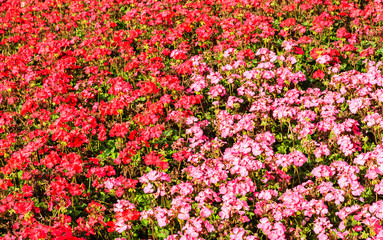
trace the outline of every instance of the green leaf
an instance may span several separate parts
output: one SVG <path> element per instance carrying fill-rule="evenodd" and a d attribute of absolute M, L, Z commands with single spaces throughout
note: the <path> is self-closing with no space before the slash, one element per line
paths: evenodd
<path fill-rule="evenodd" d="M 160 231 L 159 232 L 157 235 L 159 238 L 163 238 L 163 239 L 167 237 L 167 235 L 168 237 L 170 232 L 168 230 L 164 229 Z"/>
<path fill-rule="evenodd" d="M 21 178 L 23 174 L 23 171 L 21 169 L 18 173 L 18 178 Z"/>
<path fill-rule="evenodd" d="M 162 136 L 165 137 L 170 137 L 172 135 L 173 131 L 174 130 L 169 129 L 171 130 L 167 130 L 162 133 Z"/>

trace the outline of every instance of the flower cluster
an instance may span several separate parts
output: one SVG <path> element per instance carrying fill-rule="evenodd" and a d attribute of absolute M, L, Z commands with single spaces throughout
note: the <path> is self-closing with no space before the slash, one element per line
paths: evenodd
<path fill-rule="evenodd" d="M 92 0 L 80 1 L 2 0 L 0 8 L 0 239 L 183 239 L 335 239 L 383 239 L 383 80 L 382 1 L 352 1 L 304 0 L 288 1 L 232 0 L 212 1 Z"/>

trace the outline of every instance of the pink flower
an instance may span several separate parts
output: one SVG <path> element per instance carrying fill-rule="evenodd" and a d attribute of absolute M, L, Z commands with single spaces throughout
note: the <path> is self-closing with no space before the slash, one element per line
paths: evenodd
<path fill-rule="evenodd" d="M 331 155 L 330 154 L 330 151 L 327 145 L 322 143 L 320 143 L 320 146 L 314 150 L 314 154 L 316 158 L 319 158 L 324 155 L 327 156 Z"/>
<path fill-rule="evenodd" d="M 258 228 L 262 230 L 266 233 L 270 231 L 271 231 L 272 227 L 271 223 L 269 222 L 268 218 L 262 218 L 261 220 L 260 218 L 260 222 L 257 226 Z"/>
<path fill-rule="evenodd" d="M 349 106 L 350 111 L 354 114 L 356 114 L 359 109 L 365 108 L 371 105 L 369 99 L 363 98 L 356 98 L 348 101 L 347 102 Z"/>
<path fill-rule="evenodd" d="M 374 114 L 367 115 L 364 119 L 363 121 L 367 123 L 367 126 L 371 126 L 378 125 L 382 126 L 383 122 L 383 120 L 380 114 L 376 113 L 372 113 Z"/>
<path fill-rule="evenodd" d="M 321 165 L 313 169 L 311 173 L 316 177 L 318 178 L 323 177 L 329 177 L 333 175 L 334 173 L 332 172 L 330 167 L 325 165 Z"/>
<path fill-rule="evenodd" d="M 238 60 L 237 62 L 236 60 L 232 66 L 236 69 L 241 66 L 246 66 L 246 62 L 245 62 L 242 60 Z"/>
<path fill-rule="evenodd" d="M 121 221 L 117 221 L 116 224 L 116 231 L 120 233 L 121 233 L 128 229 L 128 224 L 127 226 L 123 220 L 119 220 Z"/>
<path fill-rule="evenodd" d="M 296 151 L 293 152 L 289 154 L 289 157 L 292 159 L 295 166 L 300 167 L 305 163 L 307 162 L 307 157 L 301 152 L 296 150 Z"/>
<path fill-rule="evenodd" d="M 260 48 L 262 49 L 258 49 L 255 55 L 257 56 L 261 55 L 265 55 L 269 53 L 269 50 L 266 48 Z"/>
<path fill-rule="evenodd" d="M 224 71 L 229 71 L 233 69 L 233 66 L 229 64 L 226 65 L 221 67 L 221 70 Z"/>
<path fill-rule="evenodd" d="M 291 56 L 289 56 L 286 60 L 286 61 L 290 61 L 290 62 L 293 66 L 296 62 L 297 64 L 297 61 L 295 57 Z"/>
<path fill-rule="evenodd" d="M 275 190 L 264 190 L 260 192 L 256 197 L 260 199 L 267 200 L 271 200 L 272 198 L 273 197 L 278 196 L 278 192 Z"/>
<path fill-rule="evenodd" d="M 184 182 L 186 183 L 181 183 L 175 186 L 173 186 L 171 190 L 171 194 L 179 193 L 181 196 L 185 196 L 191 194 L 193 191 L 193 187 L 191 183 L 189 182 Z"/>
<path fill-rule="evenodd" d="M 381 176 L 383 173 L 383 172 L 381 172 L 379 168 L 375 166 L 374 166 L 368 169 L 366 174 L 365 177 L 369 179 L 373 179 L 371 180 L 378 178 L 380 174 Z"/>
<path fill-rule="evenodd" d="M 191 84 L 190 89 L 194 91 L 195 92 L 199 92 L 203 89 L 207 87 L 208 85 L 205 81 L 204 77 L 200 75 L 193 75 L 191 79 L 193 83 Z"/>
<path fill-rule="evenodd" d="M 210 223 L 208 222 L 210 221 L 205 220 L 204 223 L 205 227 L 208 232 L 212 232 L 216 230 L 215 229 L 214 226 Z"/>
<path fill-rule="evenodd" d="M 377 194 L 382 195 L 383 195 L 383 180 L 381 180 L 379 184 L 376 184 L 374 190 Z"/>
<path fill-rule="evenodd" d="M 144 190 L 143 188 L 144 193 L 153 193 L 154 192 L 153 185 L 150 183 L 148 183 L 144 188 Z"/>
<path fill-rule="evenodd" d="M 317 61 L 317 63 L 321 64 L 325 64 L 331 61 L 331 57 L 328 55 L 323 55 L 319 57 L 318 57 L 316 61 Z"/>
<path fill-rule="evenodd" d="M 165 227 L 169 222 L 169 220 L 167 220 L 167 210 L 165 209 L 160 208 L 162 207 L 156 207 L 155 210 L 155 216 L 157 220 L 159 226 L 161 227 Z"/>
<path fill-rule="evenodd" d="M 329 239 L 327 235 L 325 233 L 322 233 L 318 234 L 318 239 L 321 240 L 325 240 Z"/>
<path fill-rule="evenodd" d="M 286 168 L 291 165 L 293 161 L 292 159 L 289 155 L 279 154 L 278 153 L 276 154 L 275 155 L 276 158 L 275 163 L 283 168 Z"/>
<path fill-rule="evenodd" d="M 230 54 L 234 53 L 235 49 L 231 48 L 230 48 L 226 50 L 223 55 L 225 58 L 230 56 Z"/>
<path fill-rule="evenodd" d="M 359 232 L 363 230 L 363 227 L 360 225 L 353 227 L 353 230 L 357 232 Z"/>
<path fill-rule="evenodd" d="M 288 51 L 292 50 L 294 46 L 298 45 L 293 41 L 287 41 L 285 40 L 282 44 L 282 48 L 283 46 L 285 50 Z"/>
<path fill-rule="evenodd" d="M 269 62 L 265 62 L 263 63 L 259 63 L 257 67 L 257 68 L 270 69 L 274 68 L 275 66 L 273 63 Z"/>
<path fill-rule="evenodd" d="M 218 84 L 223 78 L 220 74 L 219 72 L 210 72 L 208 76 L 205 78 L 210 79 L 212 85 L 213 84 Z"/>
<path fill-rule="evenodd" d="M 200 213 L 201 217 L 204 218 L 208 218 L 212 213 L 213 212 L 209 209 L 205 207 L 203 207 Z"/>
<path fill-rule="evenodd" d="M 178 218 L 182 220 L 188 220 L 190 217 L 188 213 L 185 213 L 181 212 L 178 214 Z"/>
<path fill-rule="evenodd" d="M 262 77 L 266 79 L 271 79 L 275 77 L 275 73 L 272 71 L 265 71 L 264 73 L 263 71 Z"/>
<path fill-rule="evenodd" d="M 230 235 L 230 240 L 242 240 L 245 233 L 245 230 L 242 228 L 234 228 L 231 234 Z"/>
<path fill-rule="evenodd" d="M 317 218 L 314 222 L 314 227 L 313 229 L 316 234 L 318 234 L 318 239 L 320 234 L 323 234 L 322 236 L 322 239 L 328 239 L 325 237 L 327 237 L 324 233 L 326 230 L 331 228 L 332 226 L 332 225 L 328 219 L 324 217 L 319 217 L 321 218 Z"/>
<path fill-rule="evenodd" d="M 232 108 L 234 108 L 234 103 L 239 102 L 239 103 L 243 103 L 244 100 L 240 98 L 238 98 L 234 96 L 229 96 L 227 103 L 227 107 Z"/>
<path fill-rule="evenodd" d="M 114 187 L 117 183 L 115 179 L 111 178 L 107 179 L 104 183 L 104 185 L 106 189 L 110 189 L 114 188 Z"/>
<path fill-rule="evenodd" d="M 225 87 L 221 85 L 219 85 L 211 87 L 208 93 L 212 98 L 219 97 L 217 96 L 222 96 L 226 95 L 226 91 Z"/>
<path fill-rule="evenodd" d="M 337 143 L 344 154 L 346 156 L 348 156 L 355 152 L 357 150 L 354 148 L 354 144 L 351 141 L 350 137 L 346 135 L 345 136 L 339 137 L 337 141 Z"/>

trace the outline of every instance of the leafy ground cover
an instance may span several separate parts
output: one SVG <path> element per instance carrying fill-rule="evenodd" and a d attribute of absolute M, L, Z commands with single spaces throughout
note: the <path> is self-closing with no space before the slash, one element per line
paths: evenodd
<path fill-rule="evenodd" d="M 383 1 L 275 0 L 201 0 L 197 1 L 163 0 L 86 0 L 82 1 L 60 0 L 0 0 L 0 239 L 165 239 L 169 240 L 206 239 L 254 240 L 261 239 L 383 239 L 383 117 L 383 42 Z"/>

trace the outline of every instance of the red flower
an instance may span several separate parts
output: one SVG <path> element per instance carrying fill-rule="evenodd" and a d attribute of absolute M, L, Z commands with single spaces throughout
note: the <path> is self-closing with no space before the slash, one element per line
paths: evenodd
<path fill-rule="evenodd" d="M 303 50 L 299 47 L 294 47 L 294 53 L 296 54 L 303 55 L 304 54 Z"/>
<path fill-rule="evenodd" d="M 179 152 L 173 153 L 172 157 L 177 161 L 180 162 L 185 159 L 186 159 L 193 154 L 185 150 Z"/>
<path fill-rule="evenodd" d="M 106 223 L 109 228 L 106 230 L 109 232 L 114 232 L 116 228 L 115 223 L 114 221 L 110 221 Z"/>
<path fill-rule="evenodd" d="M 315 79 L 323 79 L 325 75 L 326 74 L 322 71 L 320 70 L 316 70 L 318 71 L 314 72 L 313 77 Z"/>
<path fill-rule="evenodd" d="M 169 166 L 168 162 L 162 161 L 162 159 L 161 159 L 163 156 L 154 151 L 150 152 L 148 155 L 144 157 L 145 164 L 149 166 L 150 165 L 154 165 L 159 167 L 163 170 L 167 169 Z"/>
<path fill-rule="evenodd" d="M 185 95 L 181 97 L 181 99 L 176 102 L 175 105 L 176 108 L 180 108 L 189 109 L 194 105 L 200 104 L 200 102 L 203 97 L 202 95 L 192 96 L 187 96 Z"/>
<path fill-rule="evenodd" d="M 359 130 L 358 126 L 354 125 L 352 128 L 352 132 L 353 131 L 355 135 L 360 135 L 361 134 Z"/>
<path fill-rule="evenodd" d="M 312 49 L 311 54 L 310 52 L 311 57 L 315 60 L 325 51 L 323 48 L 316 48 Z"/>
<path fill-rule="evenodd" d="M 162 54 L 166 56 L 170 55 L 170 50 L 167 48 L 165 48 L 162 52 Z"/>
<path fill-rule="evenodd" d="M 141 95 L 154 94 L 158 93 L 159 91 L 159 90 L 156 84 L 152 82 L 140 82 L 138 85 L 140 88 Z"/>
<path fill-rule="evenodd" d="M 132 140 L 134 139 L 137 132 L 138 131 L 134 130 L 129 134 L 129 138 L 128 136 L 129 140 L 133 141 Z"/>
<path fill-rule="evenodd" d="M 125 136 L 129 131 L 129 124 L 127 123 L 116 123 L 112 128 L 110 131 L 109 135 L 112 137 L 125 137 Z"/>
<path fill-rule="evenodd" d="M 123 214 L 125 219 L 129 221 L 138 220 L 139 216 L 140 216 L 140 212 L 135 210 L 131 210 L 129 209 L 123 212 Z"/>
<path fill-rule="evenodd" d="M 106 136 L 106 129 L 104 125 L 103 124 L 99 124 L 98 139 L 101 141 L 105 141 L 107 137 Z"/>
<path fill-rule="evenodd" d="M 177 73 L 182 75 L 191 74 L 193 65 L 192 66 L 192 61 L 189 60 L 181 64 L 177 67 Z"/>
<path fill-rule="evenodd" d="M 212 34 L 212 32 L 211 28 L 207 27 L 200 27 L 202 28 L 197 28 L 196 33 L 198 36 L 200 41 L 205 41 L 209 39 Z"/>
<path fill-rule="evenodd" d="M 287 27 L 294 26 L 296 24 L 296 20 L 294 18 L 291 18 L 287 19 L 281 22 L 280 25 L 282 27 Z"/>
<path fill-rule="evenodd" d="M 340 38 L 348 38 L 350 34 L 347 32 L 346 28 L 343 27 L 337 30 L 337 37 Z"/>

